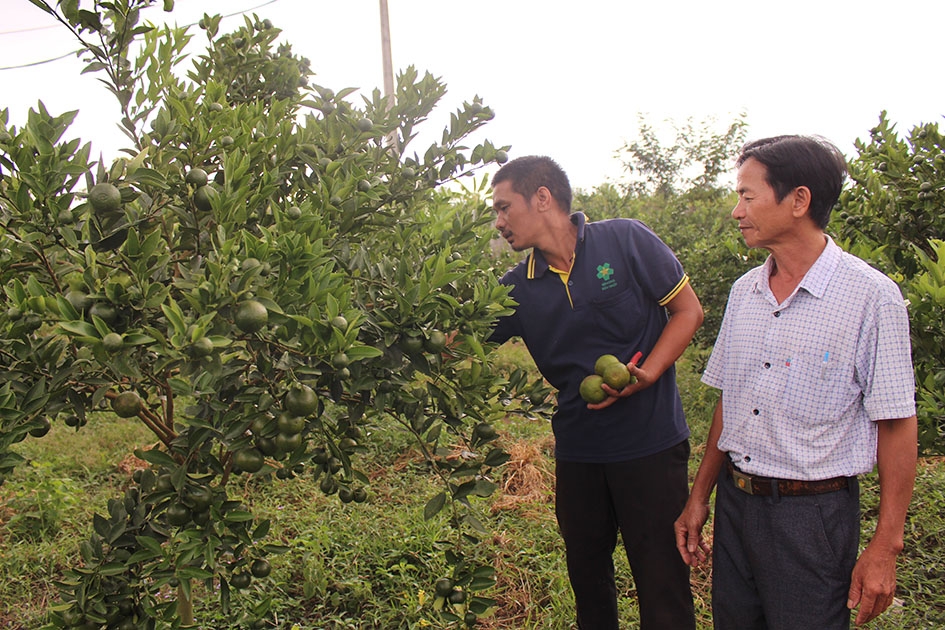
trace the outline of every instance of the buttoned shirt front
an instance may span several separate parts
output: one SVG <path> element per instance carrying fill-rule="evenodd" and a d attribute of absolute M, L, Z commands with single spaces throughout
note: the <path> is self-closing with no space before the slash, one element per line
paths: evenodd
<path fill-rule="evenodd" d="M 877 421 L 915 415 L 915 388 L 907 310 L 898 287 L 888 277 L 840 249 L 828 236 L 825 249 L 792 294 L 779 304 L 768 285 L 773 259 L 743 275 L 732 287 L 720 332 L 702 379 L 708 385 L 722 390 L 723 428 L 718 444 L 741 470 L 752 474 L 789 479 L 813 480 L 868 473 L 876 463 Z"/>

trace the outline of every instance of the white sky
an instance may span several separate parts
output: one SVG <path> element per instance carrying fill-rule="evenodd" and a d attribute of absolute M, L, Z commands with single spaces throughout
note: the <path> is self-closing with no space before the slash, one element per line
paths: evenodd
<path fill-rule="evenodd" d="M 474 0 L 389 0 L 394 72 L 411 64 L 443 79 L 449 91 L 413 150 L 421 154 L 447 123 L 449 112 L 478 93 L 497 115 L 474 139 L 512 145 L 511 157 L 533 153 L 551 155 L 568 171 L 574 186 L 588 190 L 620 176 L 620 162 L 613 156 L 623 143 L 636 137 L 638 111 L 654 126 L 666 120 L 717 118 L 720 129 L 746 111 L 750 138 L 786 133 L 816 133 L 830 138 L 851 156 L 856 137 L 866 138 L 884 108 L 901 133 L 919 123 L 940 121 L 945 111 L 945 84 L 940 73 L 945 4 L 942 0 L 795 0 L 791 2 L 729 0 Z M 148 20 L 182 25 L 196 22 L 204 12 L 226 14 L 244 10 L 272 20 L 296 54 L 309 58 L 316 73 L 314 82 L 336 90 L 356 86 L 368 94 L 382 83 L 378 0 L 276 0 L 261 7 L 267 0 L 178 0 L 172 15 L 154 8 L 145 15 Z M 103 152 L 108 162 L 126 142 L 115 127 L 119 106 L 93 75 L 78 75 L 83 64 L 73 56 L 56 62 L 20 69 L 0 70 L 0 109 L 9 108 L 12 121 L 19 126 L 40 99 L 54 115 L 77 108 L 81 113 L 67 136 L 93 141 L 93 155 Z M 0 0 L 0 67 L 18 66 L 61 55 L 78 47 L 64 27 L 16 32 L 54 23 L 27 0 Z M 234 30 L 243 18 L 225 18 L 220 30 Z M 205 42 L 203 32 L 194 27 L 195 41 Z"/>

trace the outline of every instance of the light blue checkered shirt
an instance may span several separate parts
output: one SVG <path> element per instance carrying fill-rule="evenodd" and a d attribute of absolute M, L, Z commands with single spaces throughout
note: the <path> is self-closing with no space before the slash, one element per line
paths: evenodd
<path fill-rule="evenodd" d="M 745 274 L 732 286 L 721 330 L 701 381 L 723 391 L 723 429 L 718 444 L 744 472 L 786 479 L 813 480 L 871 472 L 876 462 L 877 428 L 875 421 L 915 415 L 915 388 L 907 308 L 896 283 L 861 260 L 843 251 L 827 236 L 827 246 L 792 295 L 779 305 L 768 284 L 773 258 Z"/>

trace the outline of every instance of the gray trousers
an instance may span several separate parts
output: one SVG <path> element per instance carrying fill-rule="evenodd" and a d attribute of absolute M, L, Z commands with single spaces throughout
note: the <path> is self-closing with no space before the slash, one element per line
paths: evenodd
<path fill-rule="evenodd" d="M 846 606 L 852 571 L 857 558 L 859 538 L 859 486 L 854 478 L 848 489 L 818 495 L 769 497 L 749 495 L 735 488 L 730 473 L 724 467 L 718 481 L 714 526 L 712 594 L 714 628 L 718 630 L 845 630 L 850 628 L 850 612 Z"/>

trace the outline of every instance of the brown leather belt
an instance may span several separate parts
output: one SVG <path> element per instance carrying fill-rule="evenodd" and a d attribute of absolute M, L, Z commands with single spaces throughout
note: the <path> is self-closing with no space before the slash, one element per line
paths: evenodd
<path fill-rule="evenodd" d="M 797 496 L 821 494 L 846 489 L 849 485 L 849 477 L 835 477 L 829 479 L 810 481 L 777 479 L 748 474 L 741 471 L 729 460 L 727 464 L 733 481 L 736 488 L 750 495 L 763 496 L 773 496 L 775 486 L 779 495 L 786 496 Z"/>

